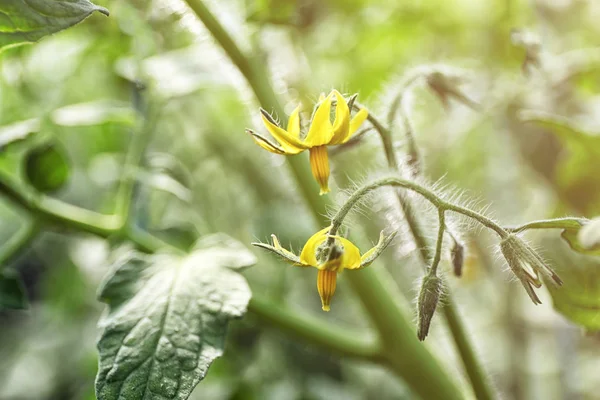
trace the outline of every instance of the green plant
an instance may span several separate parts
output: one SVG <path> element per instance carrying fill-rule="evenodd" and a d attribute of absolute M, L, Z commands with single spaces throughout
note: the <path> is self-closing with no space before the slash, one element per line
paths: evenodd
<path fill-rule="evenodd" d="M 111 270 L 99 289 L 99 299 L 109 307 L 100 322 L 99 365 L 95 395 L 100 399 L 187 398 L 223 350 L 226 330 L 231 320 L 243 317 L 247 312 L 270 325 L 329 351 L 386 367 L 422 398 L 461 399 L 467 392 L 422 342 L 427 336 L 436 310 L 443 315 L 475 396 L 481 399 L 497 398 L 466 331 L 453 296 L 440 267 L 448 239 L 452 242 L 451 258 L 456 276 L 462 273 L 465 244 L 459 239 L 463 234 L 450 223 L 455 214 L 470 227 L 474 222 L 497 236 L 502 255 L 535 304 L 541 303 L 534 290 L 547 281 L 560 299 L 562 280 L 519 234 L 532 229 L 559 229 L 574 251 L 597 252 L 596 223 L 584 218 L 556 218 L 530 222 L 514 227 L 502 225 L 463 199 L 454 199 L 449 192 L 428 182 L 405 99 L 420 82 L 447 107 L 451 98 L 479 111 L 480 107 L 461 88 L 462 76 L 440 65 L 411 70 L 387 102 L 386 122 L 353 95 L 347 99 L 337 92 L 320 100 L 309 128 L 334 135 L 320 142 L 311 136 L 290 145 L 274 119 L 285 118 L 283 100 L 273 89 L 268 70 L 247 51 L 243 51 L 202 0 L 187 0 L 187 4 L 245 78 L 262 109 L 263 121 L 278 143 L 249 130 L 260 146 L 278 154 L 292 155 L 309 148 L 313 173 L 322 191 L 318 194 L 304 158 L 288 157 L 285 162 L 298 189 L 295 197 L 308 208 L 313 229 L 323 229 L 309 248 L 309 258 L 285 250 L 274 235 L 272 243 L 253 243 L 298 265 L 317 267 L 323 309 L 328 311 L 338 271 L 361 268 L 361 272 L 345 274 L 370 321 L 372 336 L 348 332 L 332 323 L 299 313 L 251 289 L 239 271 L 255 263 L 257 258 L 240 242 L 221 234 L 196 238 L 191 250 L 168 235 L 162 239 L 134 219 L 140 168 L 167 102 L 138 82 L 133 82 L 133 133 L 127 151 L 112 214 L 97 213 L 48 195 L 64 185 L 69 175 L 69 161 L 48 137 L 39 139 L 43 143 L 28 145 L 30 129 L 6 144 L 25 140 L 24 177 L 3 172 L 0 176 L 0 192 L 18 209 L 23 210 L 32 220 L 1 249 L 0 260 L 3 266 L 25 249 L 40 233 L 55 230 L 93 234 L 124 246 L 133 245 L 137 250 L 115 250 Z M 346 231 L 345 218 L 369 193 L 392 188 L 394 207 L 409 226 L 408 239 L 415 244 L 424 272 L 417 302 L 418 319 L 416 332 L 406 302 L 387 281 L 393 281 L 377 259 L 396 234 L 381 235 L 379 243 L 361 258 L 355 246 L 339 233 Z M 109 12 L 84 0 L 60 1 L 53 3 L 14 1 L 0 7 L 1 12 L 11 16 L 14 32 L 3 36 L 0 46 L 7 47 L 37 40 L 42 36 L 21 34 L 21 25 L 48 35 L 79 22 L 95 11 Z M 361 144 L 371 130 L 379 136 L 385 168 L 361 185 L 353 187 L 343 204 L 335 207 L 328 194 L 329 166 L 325 145 L 339 145 L 339 151 Z M 26 306 L 22 285 L 10 272 L 4 272 L 0 281 L 2 307 L 19 308 Z M 560 132 L 573 130 L 573 124 L 549 116 L 532 113 L 519 116 L 526 122 L 549 125 Z M 437 232 L 432 243 L 428 240 L 429 229 L 423 221 L 430 214 L 422 199 L 428 201 L 437 217 Z M 401 162 L 393 140 L 402 131 L 406 138 L 406 163 Z M 287 134 L 300 135 L 300 122 L 295 111 Z M 596 141 L 582 132 L 576 136 L 579 147 Z M 335 117 L 333 123 L 328 119 L 335 95 Z M 312 158 L 317 149 L 326 153 L 319 161 Z M 288 223 L 294 223 L 294 212 L 287 212 Z M 402 121 L 402 130 L 395 125 L 398 114 Z M 332 207 L 337 211 L 329 218 L 326 210 Z M 323 270 L 331 273 L 326 283 Z M 366 128 L 357 130 L 364 119 Z M 47 22 L 39 15 L 50 15 Z M 353 111 L 357 120 L 349 120 Z"/>

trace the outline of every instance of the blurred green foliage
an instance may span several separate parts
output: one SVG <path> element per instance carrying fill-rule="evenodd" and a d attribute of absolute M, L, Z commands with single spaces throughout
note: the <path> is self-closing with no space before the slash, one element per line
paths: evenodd
<path fill-rule="evenodd" d="M 301 100 L 309 110 L 319 93 L 335 87 L 346 93 L 359 92 L 359 100 L 384 116 L 397 86 L 412 69 L 436 64 L 456 68 L 464 78 L 461 88 L 482 107 L 477 112 L 452 99 L 446 109 L 427 85 L 419 84 L 405 100 L 428 179 L 450 186 L 478 207 L 490 204 L 495 217 L 507 225 L 567 215 L 594 217 L 600 210 L 598 91 L 600 57 L 597 47 L 599 7 L 594 0 L 550 1 L 503 0 L 402 2 L 354 0 L 240 1 L 210 2 L 210 6 L 237 40 L 268 68 L 277 92 L 288 99 L 287 112 Z M 135 179 L 134 223 L 170 243 L 190 248 L 198 236 L 222 231 L 246 243 L 277 233 L 284 246 L 298 249 L 312 233 L 309 214 L 281 159 L 260 150 L 244 132 L 245 127 L 262 130 L 255 103 L 243 79 L 193 14 L 179 1 L 162 0 L 96 1 L 111 11 L 110 18 L 94 14 L 83 23 L 32 45 L 6 49 L 0 56 L 0 170 L 26 184 L 31 148 L 51 142 L 64 151 L 70 167 L 69 179 L 55 197 L 98 212 L 112 212 L 127 149 L 137 124 L 131 90 L 133 80 L 142 80 L 162 105 L 155 134 Z M 504 398 L 598 398 L 598 335 L 580 336 L 579 328 L 600 329 L 599 258 L 573 253 L 555 230 L 528 234 L 566 283 L 542 297 L 543 305 L 533 308 L 493 254 L 492 238 L 456 221 L 467 248 L 462 278 L 448 280 L 486 368 Z M 0 399 L 93 399 L 97 363 L 95 342 L 102 306 L 94 298 L 118 238 L 101 239 L 73 232 L 46 232 L 3 268 L 18 271 L 29 298 L 29 312 L 0 312 Z M 341 359 L 266 328 L 253 315 L 232 326 L 224 355 L 191 398 L 228 399 L 393 399 L 414 397 L 404 384 L 380 367 Z M 400 290 L 409 300 L 416 297 L 415 281 L 420 275 L 413 245 L 387 191 L 381 191 L 355 215 L 350 230 L 363 226 L 372 238 L 385 226 L 400 229 L 400 238 L 382 258 Z M 258 265 L 245 273 L 252 290 L 304 311 L 318 314 L 320 307 L 313 276 L 288 267 L 266 254 L 257 251 Z M 384 167 L 378 137 L 370 131 L 359 144 L 333 152 L 334 186 L 347 190 Z M 336 295 L 336 312 L 326 317 L 330 322 L 367 332 L 366 317 L 342 277 Z M 444 326 L 434 319 L 429 344 L 450 372 L 459 364 Z M 0 239 L 6 244 L 29 219 L 7 201 L 0 204 Z M 539 67 L 521 69 L 531 47 L 515 46 L 510 36 L 515 28 L 539 38 Z M 393 138 L 399 154 L 405 154 L 404 130 L 398 125 Z M 428 222 L 431 208 L 418 202 L 418 210 Z M 35 166 L 34 171 L 51 172 L 48 167 Z M 456 372 L 455 378 L 465 386 L 465 378 Z M 451 275 L 448 259 L 442 267 Z"/>

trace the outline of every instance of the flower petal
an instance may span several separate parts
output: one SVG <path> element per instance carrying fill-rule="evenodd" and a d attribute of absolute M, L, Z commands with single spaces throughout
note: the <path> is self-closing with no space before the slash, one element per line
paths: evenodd
<path fill-rule="evenodd" d="M 317 278 L 317 286 L 318 290 L 322 303 L 322 311 L 330 311 L 330 307 L 331 301 L 336 289 L 337 273 L 336 271 L 326 270 L 319 270 Z"/>
<path fill-rule="evenodd" d="M 327 238 L 327 234 L 330 228 L 331 227 L 326 227 L 313 235 L 309 238 L 304 246 L 300 255 L 300 259 L 302 263 L 310 265 L 314 267 L 318 267 L 318 262 L 316 258 L 316 251 L 317 247 L 323 243 Z"/>
<path fill-rule="evenodd" d="M 275 124 L 271 116 L 263 109 L 261 109 L 261 117 L 263 122 L 265 126 L 269 132 L 277 141 L 283 149 L 288 154 L 296 154 L 308 148 L 298 137 L 294 137 L 289 133 Z"/>
<path fill-rule="evenodd" d="M 350 122 L 349 131 L 349 133 L 343 143 L 347 142 L 350 138 L 358 129 L 363 122 L 367 119 L 368 115 L 368 111 L 366 109 L 362 109 L 358 112 L 357 112 Z"/>
<path fill-rule="evenodd" d="M 296 138 L 299 138 L 300 132 L 300 117 L 299 113 L 300 109 L 300 105 L 298 105 L 290 115 L 288 121 L 288 126 L 287 130 L 289 134 Z"/>
<path fill-rule="evenodd" d="M 330 174 L 330 171 L 328 158 L 327 147 L 325 146 L 317 146 L 309 149 L 310 154 L 309 159 L 312 173 L 315 179 L 318 183 L 320 187 L 320 195 L 326 194 L 330 191 L 328 186 L 328 182 Z"/>
<path fill-rule="evenodd" d="M 308 134 L 304 141 L 305 145 L 309 147 L 324 145 L 329 143 L 333 134 L 333 127 L 330 120 L 331 106 L 331 100 L 332 94 L 329 94 L 317 108 L 312 119 Z"/>
<path fill-rule="evenodd" d="M 335 118 L 333 126 L 333 135 L 330 144 L 340 144 L 347 141 L 348 137 L 350 133 L 349 129 L 350 125 L 350 111 L 347 103 L 343 96 L 335 89 L 333 92 L 336 98 L 336 105 Z"/>

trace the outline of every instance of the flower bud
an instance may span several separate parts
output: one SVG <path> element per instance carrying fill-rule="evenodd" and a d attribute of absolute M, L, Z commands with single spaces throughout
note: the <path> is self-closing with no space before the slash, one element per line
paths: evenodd
<path fill-rule="evenodd" d="M 457 241 L 453 239 L 453 245 L 451 249 L 451 258 L 453 269 L 455 276 L 460 277 L 462 276 L 462 271 L 464 263 L 464 246 Z"/>
<path fill-rule="evenodd" d="M 539 277 L 540 273 L 551 279 L 556 285 L 562 285 L 562 281 L 558 275 L 545 263 L 539 255 L 517 236 L 513 235 L 508 235 L 500 244 L 501 251 L 512 271 L 522 284 L 534 304 L 541 304 L 540 300 L 536 294 L 533 288 L 540 288 L 542 283 Z"/>
<path fill-rule="evenodd" d="M 418 299 L 418 338 L 421 342 L 425 339 L 429 331 L 431 320 L 435 312 L 440 296 L 442 289 L 442 282 L 440 278 L 434 275 L 429 274 L 424 277 Z"/>

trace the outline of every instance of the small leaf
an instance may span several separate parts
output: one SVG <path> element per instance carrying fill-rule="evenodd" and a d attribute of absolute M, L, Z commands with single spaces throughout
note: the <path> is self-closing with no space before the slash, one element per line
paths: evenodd
<path fill-rule="evenodd" d="M 108 16 L 109 13 L 107 9 L 95 5 L 86 0 L 5 0 L 0 2 L 0 51 L 4 48 L 34 42 L 47 35 L 53 34 L 77 24 L 96 11 L 100 12 Z"/>
<path fill-rule="evenodd" d="M 28 182 L 39 191 L 47 193 L 60 189 L 65 184 L 69 177 L 70 173 L 70 169 L 69 164 L 63 150 L 55 144 L 51 143 L 33 149 L 28 152 L 25 157 L 25 176 Z"/>
<path fill-rule="evenodd" d="M 596 252 L 600 253 L 600 218 L 594 218 L 588 223 L 580 229 L 578 236 L 578 240 L 585 249 Z"/>
<path fill-rule="evenodd" d="M 251 295 L 245 279 L 234 270 L 251 265 L 255 262 L 255 257 L 242 245 L 224 235 L 213 235 L 201 240 L 189 255 L 157 254 L 150 256 L 133 253 L 119 260 L 101 287 L 99 297 L 109 305 L 108 313 L 100 322 L 102 332 L 98 344 L 100 362 L 96 385 L 96 395 L 99 400 L 127 399 L 134 400 L 165 398 L 172 399 L 186 399 L 200 380 L 204 378 L 212 361 L 222 354 L 226 330 L 229 320 L 243 316 Z"/>
<path fill-rule="evenodd" d="M 592 255 L 600 255 L 600 246 L 598 246 L 598 241 L 600 233 L 598 232 L 599 228 L 598 218 L 585 223 L 581 222 L 579 227 L 575 227 L 564 229 L 561 234 L 561 237 L 568 243 L 572 250 L 583 254 Z M 594 244 L 594 240 L 596 240 L 596 244 Z"/>
<path fill-rule="evenodd" d="M 29 305 L 23 283 L 15 272 L 11 270 L 2 270 L 0 273 L 0 310 L 5 309 L 27 309 Z"/>

